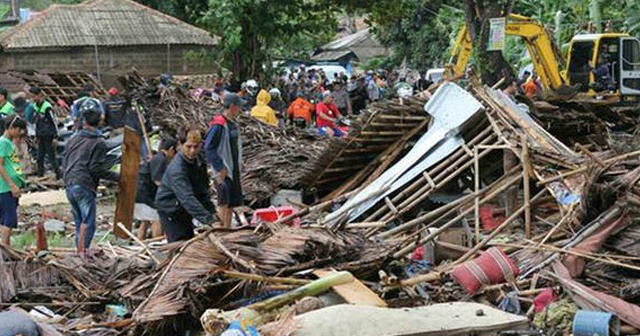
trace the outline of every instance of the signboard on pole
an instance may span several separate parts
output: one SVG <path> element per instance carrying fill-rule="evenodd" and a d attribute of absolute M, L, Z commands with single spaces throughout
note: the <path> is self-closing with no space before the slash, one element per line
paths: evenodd
<path fill-rule="evenodd" d="M 505 32 L 506 18 L 502 17 L 503 18 L 490 18 L 490 27 L 488 49 L 490 51 L 504 50 L 505 38 Z"/>

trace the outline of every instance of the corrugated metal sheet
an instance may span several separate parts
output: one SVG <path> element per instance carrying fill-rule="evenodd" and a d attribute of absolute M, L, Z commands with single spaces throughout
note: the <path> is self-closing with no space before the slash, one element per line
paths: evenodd
<path fill-rule="evenodd" d="M 369 37 L 371 33 L 369 28 L 362 30 L 355 33 L 330 42 L 322 46 L 320 49 L 325 50 L 332 50 L 347 49 L 365 40 Z"/>
<path fill-rule="evenodd" d="M 35 18 L 12 29 L 0 35 L 0 44 L 5 50 L 31 48 L 46 48 L 84 46 L 124 46 L 147 45 L 183 44 L 204 45 L 216 45 L 218 41 L 217 37 L 213 37 L 206 31 L 190 25 L 172 17 L 129 0 L 96 0 L 77 5 L 54 5 Z"/>
<path fill-rule="evenodd" d="M 321 61 L 335 61 L 345 56 L 353 53 L 355 57 L 355 53 L 349 50 L 345 50 L 341 51 L 325 51 L 315 55 L 311 57 L 312 60 Z"/>

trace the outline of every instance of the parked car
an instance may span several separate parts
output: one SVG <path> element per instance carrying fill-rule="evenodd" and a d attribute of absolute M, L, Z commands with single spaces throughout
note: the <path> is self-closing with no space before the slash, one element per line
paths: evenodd
<path fill-rule="evenodd" d="M 331 83 L 334 79 L 336 75 L 337 77 L 341 72 L 349 76 L 349 74 L 346 69 L 346 68 L 340 65 L 315 65 L 308 67 L 308 70 L 312 69 L 316 69 L 316 71 L 320 69 L 322 69 L 327 77 L 327 78 Z"/>

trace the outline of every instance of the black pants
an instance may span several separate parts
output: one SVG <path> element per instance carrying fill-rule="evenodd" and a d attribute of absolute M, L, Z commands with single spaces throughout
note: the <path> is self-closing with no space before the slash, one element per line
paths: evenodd
<path fill-rule="evenodd" d="M 45 171 L 44 163 L 45 155 L 47 156 L 51 164 L 56 175 L 56 178 L 60 178 L 60 170 L 56 156 L 55 150 L 53 144 L 54 137 L 38 137 L 37 158 L 37 176 L 43 176 Z"/>
<path fill-rule="evenodd" d="M 161 224 L 169 243 L 176 241 L 188 240 L 194 237 L 194 230 L 192 222 L 193 217 L 184 210 L 174 214 L 170 214 L 159 210 L 158 213 Z"/>

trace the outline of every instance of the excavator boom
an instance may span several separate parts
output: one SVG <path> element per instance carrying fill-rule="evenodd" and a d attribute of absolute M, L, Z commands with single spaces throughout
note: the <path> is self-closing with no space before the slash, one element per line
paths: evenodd
<path fill-rule="evenodd" d="M 532 61 L 535 70 L 543 87 L 547 90 L 555 90 L 561 87 L 566 87 L 568 81 L 561 76 L 561 72 L 564 67 L 564 62 L 562 58 L 555 47 L 549 34 L 546 30 L 539 22 L 523 16 L 512 14 L 507 19 L 505 30 L 505 35 L 518 36 L 522 38 L 526 46 Z M 472 42 L 466 24 L 459 32 L 454 46 L 452 51 L 452 55 L 447 69 L 449 78 L 455 78 L 462 77 L 472 52 Z"/>

